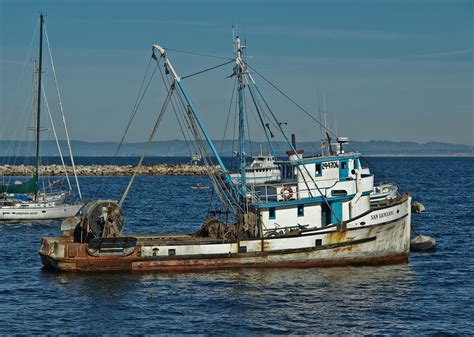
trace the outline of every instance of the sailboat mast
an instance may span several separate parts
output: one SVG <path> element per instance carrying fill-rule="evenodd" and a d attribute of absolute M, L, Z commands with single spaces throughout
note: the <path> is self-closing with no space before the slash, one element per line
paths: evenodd
<path fill-rule="evenodd" d="M 39 45 L 39 60 L 38 75 L 37 80 L 38 78 L 37 91 L 37 103 L 36 126 L 36 154 L 35 174 L 38 179 L 39 176 L 40 152 L 40 118 L 41 96 L 41 91 L 42 61 L 42 54 L 43 34 L 43 30 L 44 16 L 41 12 L 40 16 Z M 37 195 L 37 191 L 35 194 L 35 200 Z"/>
<path fill-rule="evenodd" d="M 244 201 L 246 198 L 246 168 L 245 145 L 245 128 L 243 94 L 244 87 L 245 87 L 243 79 L 243 71 L 242 48 L 240 39 L 237 35 L 234 40 L 236 52 L 236 64 L 235 71 L 237 76 L 238 82 L 239 111 L 239 142 L 240 146 L 239 151 L 240 172 L 241 180 L 240 178 L 241 199 Z"/>

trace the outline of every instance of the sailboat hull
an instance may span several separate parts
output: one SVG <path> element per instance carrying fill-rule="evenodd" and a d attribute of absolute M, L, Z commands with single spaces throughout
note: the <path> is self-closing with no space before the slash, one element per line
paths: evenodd
<path fill-rule="evenodd" d="M 236 241 L 224 240 L 209 240 L 188 236 L 144 235 L 130 236 L 137 240 L 135 246 L 126 248 L 118 246 L 113 249 L 92 249 L 85 243 L 75 243 L 66 237 L 56 238 L 44 238 L 39 252 L 45 267 L 66 271 L 110 271 L 114 270 L 133 271 L 178 271 L 235 268 L 300 268 L 357 265 L 372 265 L 402 263 L 408 260 L 410 245 L 410 197 L 400 204 L 373 210 L 363 216 L 348 223 L 346 228 L 335 225 L 315 230 L 303 231 L 297 235 L 280 237 L 249 239 Z"/>
<path fill-rule="evenodd" d="M 62 205 L 57 205 L 48 207 L 40 206 L 34 207 L 26 206 L 0 207 L 0 221 L 16 221 L 39 220 L 64 219 L 76 215 L 83 205 L 79 204 L 71 205 L 64 204 Z"/>

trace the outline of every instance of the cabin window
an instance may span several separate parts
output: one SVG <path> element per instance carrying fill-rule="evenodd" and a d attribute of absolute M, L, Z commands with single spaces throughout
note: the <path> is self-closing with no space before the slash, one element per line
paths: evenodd
<path fill-rule="evenodd" d="M 275 207 L 271 207 L 270 209 L 269 207 L 269 219 L 271 220 L 276 218 L 276 211 Z"/>
<path fill-rule="evenodd" d="M 169 256 L 173 256 L 176 255 L 176 250 L 174 249 L 168 249 L 168 254 Z"/>
<path fill-rule="evenodd" d="M 341 167 L 342 169 L 346 169 L 347 167 L 347 161 L 342 161 L 341 163 Z"/>
<path fill-rule="evenodd" d="M 321 176 L 322 174 L 321 163 L 316 163 L 315 177 L 316 176 Z"/>
<path fill-rule="evenodd" d="M 322 245 L 322 239 L 315 239 L 315 246 L 317 247 Z"/>
<path fill-rule="evenodd" d="M 298 205 L 297 212 L 298 217 L 300 217 L 304 216 L 304 205 Z"/>
<path fill-rule="evenodd" d="M 347 191 L 345 190 L 332 190 L 331 193 L 332 196 L 347 196 Z"/>

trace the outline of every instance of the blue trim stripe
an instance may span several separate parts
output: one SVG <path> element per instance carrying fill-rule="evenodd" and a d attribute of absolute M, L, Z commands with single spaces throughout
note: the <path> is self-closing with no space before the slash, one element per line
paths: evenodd
<path fill-rule="evenodd" d="M 282 207 L 289 206 L 320 203 L 324 201 L 322 197 L 317 197 L 315 198 L 308 198 L 297 200 L 291 200 L 287 201 L 275 202 L 263 204 L 255 204 L 260 208 Z M 342 201 L 347 201 L 355 197 L 355 193 L 351 195 L 334 197 L 327 197 L 325 198 L 327 202 Z M 362 193 L 363 196 L 371 195 L 369 194 L 373 191 L 367 191 Z"/>
<path fill-rule="evenodd" d="M 282 165 L 287 165 L 294 166 L 304 164 L 320 163 L 334 161 L 338 161 L 351 159 L 355 159 L 360 157 L 360 153 L 355 153 L 353 154 L 344 156 L 324 157 L 318 157 L 304 158 L 300 161 L 275 161 L 275 164 Z"/>

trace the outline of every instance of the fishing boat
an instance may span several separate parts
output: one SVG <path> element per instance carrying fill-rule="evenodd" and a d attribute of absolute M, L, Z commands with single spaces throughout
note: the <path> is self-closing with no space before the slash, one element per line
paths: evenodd
<path fill-rule="evenodd" d="M 49 107 L 42 84 L 42 80 L 44 21 L 44 17 L 41 13 L 40 18 L 39 41 L 39 58 L 38 67 L 34 61 L 34 73 L 36 81 L 36 96 L 34 100 L 36 103 L 36 124 L 34 129 L 36 137 L 35 158 L 35 168 L 33 176 L 25 182 L 17 181 L 13 184 L 0 184 L 0 221 L 42 220 L 49 219 L 64 219 L 75 215 L 83 205 L 82 202 L 71 204 L 65 203 L 65 199 L 72 191 L 72 187 L 68 176 L 63 157 L 52 119 Z M 49 183 L 42 191 L 39 188 L 40 147 L 41 115 L 41 97 L 44 95 L 48 112 L 58 148 L 61 160 L 65 170 L 66 179 L 69 186 L 69 191 L 54 188 L 56 182 Z M 63 121 L 65 130 L 78 191 L 80 200 L 82 198 L 71 149 L 61 101 L 58 88 L 57 87 Z M 50 48 L 49 48 L 51 64 L 56 84 L 57 84 Z"/>
<path fill-rule="evenodd" d="M 39 251 L 44 267 L 64 271 L 175 271 L 236 268 L 293 268 L 404 263 L 408 260 L 410 247 L 411 211 L 411 195 L 405 194 L 383 203 L 371 203 L 370 196 L 374 187 L 374 175 L 364 173 L 358 152 L 339 149 L 330 153 L 305 156 L 303 151 L 297 148 L 296 136 L 290 141 L 270 105 L 263 95 L 253 76 L 264 77 L 248 63 L 238 36 L 233 40 L 235 53 L 231 60 L 209 70 L 232 63 L 237 92 L 239 148 L 238 152 L 240 180 L 235 183 L 211 139 L 200 114 L 190 98 L 183 83 L 188 76 L 180 77 L 173 66 L 166 49 L 158 45 L 153 46 L 152 58 L 159 67 L 163 83 L 167 83 L 165 99 L 138 165 L 140 165 L 170 102 L 179 110 L 199 144 L 204 166 L 209 166 L 210 185 L 220 201 L 220 208 L 210 210 L 200 229 L 193 233 L 173 234 L 131 234 L 124 231 L 125 218 L 122 206 L 134 179 L 133 175 L 119 202 L 111 200 L 98 200 L 87 203 L 79 216 L 64 220 L 60 237 L 43 237 Z M 271 145 L 268 123 L 285 139 L 288 147 L 287 158 L 276 162 L 282 173 L 278 180 L 249 186 L 246 181 L 247 169 L 245 151 L 245 97 L 250 97 L 268 140 Z M 220 173 L 216 174 L 212 165 L 219 165 Z"/>

